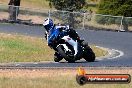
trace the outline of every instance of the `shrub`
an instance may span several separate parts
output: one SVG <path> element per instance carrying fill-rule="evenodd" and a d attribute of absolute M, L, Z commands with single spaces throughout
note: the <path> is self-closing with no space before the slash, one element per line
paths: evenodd
<path fill-rule="evenodd" d="M 98 11 L 97 12 L 101 14 L 117 15 L 119 16 L 132 17 L 132 0 L 101 0 L 98 6 Z"/>

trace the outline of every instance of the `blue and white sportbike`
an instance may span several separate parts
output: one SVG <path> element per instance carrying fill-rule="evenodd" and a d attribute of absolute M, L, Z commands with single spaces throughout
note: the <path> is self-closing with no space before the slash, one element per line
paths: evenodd
<path fill-rule="evenodd" d="M 74 63 L 74 62 L 83 58 L 87 61 L 90 62 L 94 62 L 95 60 L 95 54 L 92 49 L 87 45 L 89 44 L 85 42 L 78 39 L 72 37 L 73 34 L 68 31 L 71 31 L 72 29 L 71 30 L 69 29 L 65 30 L 64 28 L 58 28 L 60 27 L 56 28 L 54 32 L 53 32 L 51 37 L 48 37 L 49 35 L 46 31 L 45 36 L 45 37 L 48 41 L 48 38 L 52 38 L 52 37 L 55 39 L 52 39 L 50 47 L 52 47 L 55 51 L 54 57 L 54 61 L 57 62 L 61 61 L 63 58 L 70 63 Z"/>

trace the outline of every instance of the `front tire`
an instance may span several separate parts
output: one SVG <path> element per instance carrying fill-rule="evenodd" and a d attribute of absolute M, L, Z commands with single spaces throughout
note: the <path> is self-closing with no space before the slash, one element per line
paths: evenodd
<path fill-rule="evenodd" d="M 95 60 L 95 56 L 96 58 L 95 54 L 92 49 L 88 46 L 87 46 L 84 51 L 84 53 L 83 57 L 86 61 L 90 62 L 94 62 Z"/>
<path fill-rule="evenodd" d="M 57 62 L 58 62 L 63 59 L 62 55 L 61 57 L 60 54 L 56 53 L 58 52 L 55 52 L 54 57 L 54 61 Z"/>
<path fill-rule="evenodd" d="M 70 63 L 74 63 L 75 61 L 75 59 L 74 58 L 70 58 L 69 56 L 65 54 L 63 46 L 58 46 L 57 49 L 59 53 L 64 59 Z"/>

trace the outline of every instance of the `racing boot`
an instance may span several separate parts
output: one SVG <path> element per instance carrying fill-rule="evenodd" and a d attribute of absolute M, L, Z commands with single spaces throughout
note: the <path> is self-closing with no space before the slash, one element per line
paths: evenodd
<path fill-rule="evenodd" d="M 64 57 L 60 57 L 62 56 L 56 52 L 55 51 L 54 57 L 54 61 L 57 62 L 61 61 L 63 58 Z"/>

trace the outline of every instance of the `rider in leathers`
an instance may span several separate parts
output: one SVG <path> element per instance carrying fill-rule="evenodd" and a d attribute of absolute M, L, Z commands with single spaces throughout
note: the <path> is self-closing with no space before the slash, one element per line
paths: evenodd
<path fill-rule="evenodd" d="M 80 40 L 80 38 L 75 30 L 71 29 L 67 26 L 62 26 L 58 25 L 60 26 L 55 26 L 52 19 L 48 18 L 44 21 L 43 25 L 46 30 L 45 34 L 45 38 L 46 38 L 48 42 L 48 46 L 52 48 L 56 51 L 56 47 L 54 47 L 54 42 L 53 41 L 58 39 L 60 37 L 68 34 L 69 36 L 70 37 L 78 41 L 78 42 L 82 42 L 84 40 Z M 61 60 L 60 58 L 59 62 Z"/>

